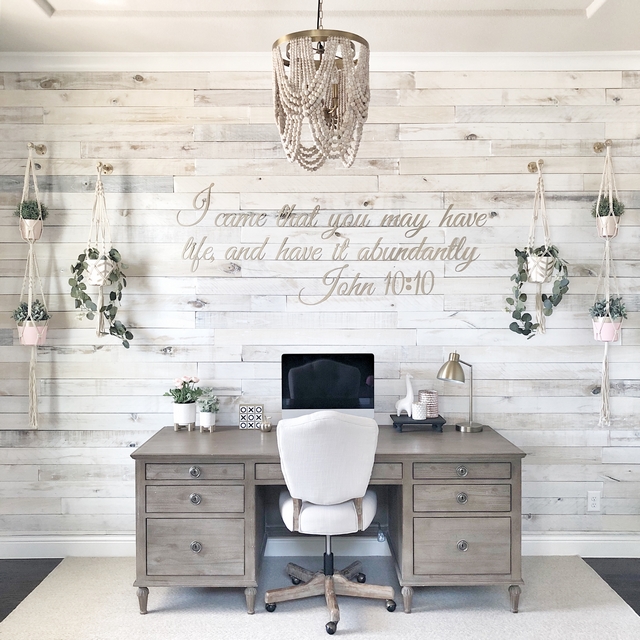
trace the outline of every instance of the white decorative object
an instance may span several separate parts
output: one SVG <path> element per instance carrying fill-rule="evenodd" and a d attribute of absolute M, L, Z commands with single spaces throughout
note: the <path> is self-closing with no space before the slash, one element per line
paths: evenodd
<path fill-rule="evenodd" d="M 201 411 L 199 414 L 200 432 L 204 432 L 207 431 L 211 432 L 215 431 L 216 417 L 216 412 L 207 412 Z"/>
<path fill-rule="evenodd" d="M 407 393 L 405 397 L 397 401 L 395 405 L 396 411 L 396 415 L 399 416 L 401 415 L 403 411 L 406 411 L 408 417 L 412 417 L 412 406 L 414 398 L 414 394 L 413 389 L 411 383 L 412 375 L 406 374 L 405 378 L 406 384 Z"/>
<path fill-rule="evenodd" d="M 260 426 L 263 420 L 264 410 L 264 406 L 261 404 L 239 404 L 239 429 L 260 429 Z"/>
<path fill-rule="evenodd" d="M 187 428 L 189 432 L 195 430 L 196 416 L 196 405 L 195 401 L 190 403 L 174 403 L 173 406 L 174 426 L 174 430 L 177 431 L 183 428 Z"/>
<path fill-rule="evenodd" d="M 306 170 L 315 171 L 329 158 L 340 159 L 345 167 L 350 167 L 354 161 L 359 147 L 363 126 L 367 119 L 370 94 L 369 87 L 369 46 L 367 41 L 353 33 L 322 29 L 322 0 L 318 1 L 317 29 L 287 34 L 276 41 L 272 48 L 274 105 L 276 121 L 285 153 L 289 162 L 296 162 Z M 306 147 L 302 134 L 303 123 L 306 119 L 312 143 Z"/>
<path fill-rule="evenodd" d="M 412 413 L 411 417 L 415 420 L 425 420 L 427 417 L 427 408 L 425 404 L 418 402 L 420 403 L 412 403 Z"/>

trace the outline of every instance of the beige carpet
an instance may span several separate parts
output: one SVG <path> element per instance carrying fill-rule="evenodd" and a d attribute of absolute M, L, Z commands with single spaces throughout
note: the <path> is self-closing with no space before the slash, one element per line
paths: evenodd
<path fill-rule="evenodd" d="M 0 639 L 9 640 L 299 640 L 327 638 L 324 626 L 328 619 L 322 597 L 280 604 L 275 613 L 268 613 L 257 603 L 255 616 L 246 615 L 242 589 L 150 588 L 148 615 L 139 615 L 136 590 L 132 585 L 135 574 L 134 558 L 67 558 L 0 625 Z M 366 639 L 388 638 L 450 640 L 632 640 L 640 638 L 640 619 L 596 573 L 578 557 L 524 557 L 524 585 L 518 614 L 510 613 L 507 587 L 438 587 L 415 589 L 413 613 L 403 613 L 397 584 L 388 558 L 364 558 L 368 582 L 388 581 L 397 589 L 398 610 L 389 614 L 381 602 L 340 598 L 342 619 L 335 637 Z M 272 557 L 265 560 L 262 582 L 270 587 L 290 585 L 283 571 L 283 558 Z M 258 603 L 263 602 L 263 588 L 258 591 Z M 300 558 L 299 563 L 309 565 L 309 558 Z M 340 566 L 351 560 L 336 558 Z"/>

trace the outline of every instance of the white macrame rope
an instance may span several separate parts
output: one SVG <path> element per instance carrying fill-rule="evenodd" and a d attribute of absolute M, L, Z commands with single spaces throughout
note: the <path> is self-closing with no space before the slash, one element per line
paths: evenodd
<path fill-rule="evenodd" d="M 608 354 L 609 342 L 604 342 L 604 353 L 602 365 L 601 392 L 601 404 L 599 426 L 610 426 L 610 386 L 608 360 Z"/>
<path fill-rule="evenodd" d="M 609 215 L 614 217 L 614 212 L 613 201 L 614 197 L 618 200 L 618 194 L 615 182 L 615 178 L 610 150 L 611 146 L 607 144 L 603 171 L 596 206 L 596 217 L 599 211 L 600 203 L 605 193 L 609 201 Z"/>
<path fill-rule="evenodd" d="M 106 207 L 106 203 L 103 184 L 101 178 L 103 166 L 99 163 L 97 169 L 97 175 L 95 191 L 95 196 L 92 213 L 92 217 L 88 241 L 88 247 L 98 249 L 101 257 L 106 256 L 111 248 L 111 240 L 110 227 Z"/>
<path fill-rule="evenodd" d="M 37 346 L 33 345 L 31 349 L 31 356 L 29 370 L 29 428 L 38 429 L 38 404 L 37 381 L 36 373 L 37 361 Z"/>
<path fill-rule="evenodd" d="M 537 224 L 539 219 L 542 226 L 544 238 L 544 247 L 550 247 L 550 235 L 546 208 L 544 184 L 541 167 L 541 162 L 537 162 L 538 177 L 534 197 L 533 214 L 529 233 L 528 246 L 530 250 L 531 260 L 536 258 L 532 253 L 535 247 L 535 243 Z M 543 311 L 544 307 L 542 301 L 542 283 L 537 281 L 536 288 L 536 321 L 538 325 L 538 330 L 541 334 L 546 332 L 546 319 Z"/>
<path fill-rule="evenodd" d="M 544 246 L 547 247 L 551 245 L 547 213 L 546 208 L 544 184 L 540 162 L 537 163 L 538 173 L 538 179 L 534 197 L 533 214 L 530 227 L 528 245 L 530 249 L 533 249 L 535 244 L 536 230 L 538 219 L 539 217 L 541 222 L 544 236 Z"/>
<path fill-rule="evenodd" d="M 35 197 L 38 205 L 39 215 L 39 219 L 42 220 L 42 209 L 35 171 L 35 166 L 33 160 L 33 147 L 32 143 L 28 143 L 28 156 L 25 169 L 25 173 L 21 203 L 29 199 L 30 175 L 32 178 Z"/>

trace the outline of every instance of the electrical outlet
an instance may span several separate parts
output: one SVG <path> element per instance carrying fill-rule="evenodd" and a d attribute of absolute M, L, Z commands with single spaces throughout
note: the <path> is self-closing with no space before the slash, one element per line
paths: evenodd
<path fill-rule="evenodd" d="M 601 511 L 601 491 L 588 491 L 587 508 L 588 511 Z"/>

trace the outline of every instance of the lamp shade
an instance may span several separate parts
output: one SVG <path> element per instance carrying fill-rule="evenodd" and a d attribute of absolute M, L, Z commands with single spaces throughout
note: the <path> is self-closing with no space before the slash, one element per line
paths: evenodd
<path fill-rule="evenodd" d="M 459 353 L 454 352 L 449 354 L 449 360 L 443 364 L 437 374 L 437 379 L 445 381 L 455 382 L 461 384 L 465 383 L 465 375 L 459 360 Z"/>

